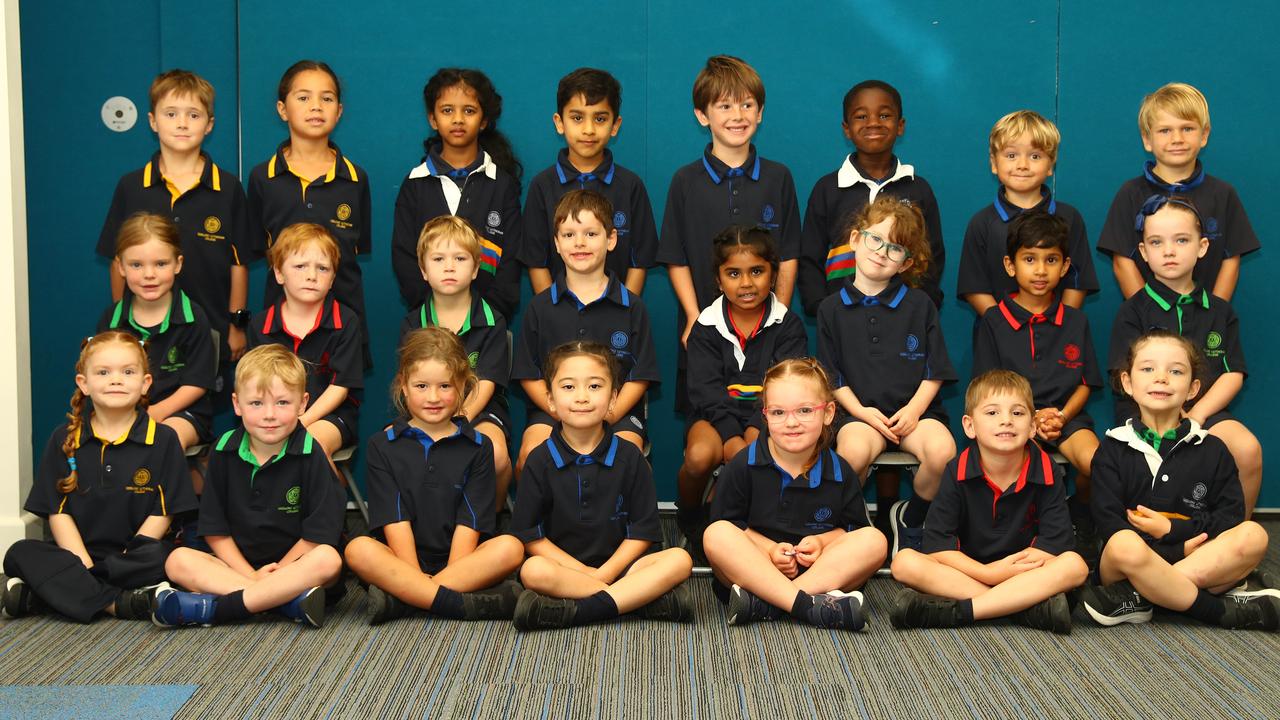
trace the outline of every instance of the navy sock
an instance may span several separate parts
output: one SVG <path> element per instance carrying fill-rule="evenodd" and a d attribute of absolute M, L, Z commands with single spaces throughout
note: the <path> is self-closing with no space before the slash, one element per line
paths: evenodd
<path fill-rule="evenodd" d="M 464 619 L 463 599 L 462 594 L 440 585 L 429 612 L 448 618 L 457 619 Z"/>
<path fill-rule="evenodd" d="M 903 518 L 906 525 L 913 528 L 919 528 L 923 526 L 930 504 L 930 502 L 925 500 L 918 495 L 913 493 L 907 505 L 903 514 Z"/>
<path fill-rule="evenodd" d="M 889 511 L 892 506 L 898 499 L 894 496 L 881 496 L 877 495 L 876 504 L 877 502 L 877 520 L 880 521 L 880 518 L 888 518 Z"/>
<path fill-rule="evenodd" d="M 217 624 L 242 621 L 250 617 L 251 613 L 246 609 L 243 598 L 243 589 L 234 592 L 219 596 L 215 600 L 213 621 Z"/>
<path fill-rule="evenodd" d="M 974 623 L 973 604 L 972 599 L 958 600 L 959 615 L 961 622 L 966 625 Z"/>
<path fill-rule="evenodd" d="M 802 591 L 798 591 L 797 595 L 790 611 L 790 615 L 799 619 L 805 619 L 809 610 L 813 605 L 813 600 L 812 596 Z"/>
<path fill-rule="evenodd" d="M 593 595 L 576 601 L 576 609 L 573 620 L 573 625 L 583 625 L 615 618 L 620 614 L 615 601 L 607 592 L 602 590 Z"/>
<path fill-rule="evenodd" d="M 1213 625 L 1219 625 L 1226 612 L 1225 603 L 1221 598 L 1201 589 L 1192 604 L 1185 612 L 1189 615 L 1203 622 Z"/>

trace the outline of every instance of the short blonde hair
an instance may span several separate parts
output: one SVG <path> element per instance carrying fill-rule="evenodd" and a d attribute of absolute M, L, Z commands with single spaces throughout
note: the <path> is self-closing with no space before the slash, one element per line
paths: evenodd
<path fill-rule="evenodd" d="M 692 98 L 695 109 L 704 111 L 718 100 L 724 97 L 741 100 L 749 96 L 754 98 L 761 109 L 765 103 L 765 91 L 762 79 L 753 67 L 741 59 L 730 55 L 718 55 L 708 58 L 704 67 L 696 77 L 692 92 Z"/>
<path fill-rule="evenodd" d="M 1210 129 L 1210 118 L 1208 104 L 1204 95 L 1194 86 L 1184 83 L 1168 83 L 1152 93 L 1145 96 L 1139 111 L 1138 118 L 1139 130 L 1144 137 L 1149 135 L 1155 123 L 1157 112 L 1164 111 L 1182 120 L 1196 122 L 1206 131 Z"/>
<path fill-rule="evenodd" d="M 149 96 L 151 112 L 155 112 L 159 102 L 167 95 L 172 94 L 179 97 L 190 96 L 203 105 L 205 111 L 209 116 L 213 116 L 215 95 L 213 86 L 205 79 L 193 72 L 179 69 L 173 69 L 158 75 L 150 85 Z"/>
<path fill-rule="evenodd" d="M 1038 113 L 1030 110 L 1019 110 L 1007 114 L 995 123 L 989 137 L 989 150 L 992 157 L 997 156 L 1001 149 L 1026 132 L 1030 134 L 1032 146 L 1046 153 L 1052 162 L 1056 161 L 1061 138 L 1059 130 L 1054 123 Z"/>
<path fill-rule="evenodd" d="M 965 415 L 971 415 L 981 402 L 994 395 L 1011 394 L 1024 403 L 1029 410 L 1034 410 L 1034 396 L 1029 381 L 1024 377 L 1014 371 L 1003 369 L 994 369 L 981 374 L 970 382 L 965 394 Z"/>
<path fill-rule="evenodd" d="M 477 266 L 480 262 L 482 251 L 479 236 L 467 221 L 455 215 L 440 215 L 425 223 L 418 238 L 416 250 L 418 264 L 420 269 L 425 268 L 427 256 L 432 246 L 437 243 L 451 241 L 470 254 Z"/>
<path fill-rule="evenodd" d="M 311 245 L 317 245 L 328 258 L 335 272 L 339 264 L 341 253 L 336 241 L 327 229 L 320 225 L 312 223 L 298 223 L 286 227 L 273 242 L 267 252 L 267 257 L 270 267 L 274 270 L 281 270 L 287 258 Z"/>
<path fill-rule="evenodd" d="M 306 391 L 306 370 L 301 360 L 284 346 L 274 343 L 259 346 L 245 353 L 238 362 L 235 373 L 235 389 L 238 394 L 252 387 L 262 388 L 267 386 L 277 377 L 287 389 L 301 395 Z"/>

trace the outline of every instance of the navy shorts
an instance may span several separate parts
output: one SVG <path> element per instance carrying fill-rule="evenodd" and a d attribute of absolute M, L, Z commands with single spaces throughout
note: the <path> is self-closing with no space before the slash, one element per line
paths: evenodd
<path fill-rule="evenodd" d="M 188 409 L 175 412 L 170 417 L 180 418 L 191 424 L 197 434 L 197 444 L 209 444 L 212 440 L 211 418 L 202 413 L 197 414 L 192 412 Z"/>

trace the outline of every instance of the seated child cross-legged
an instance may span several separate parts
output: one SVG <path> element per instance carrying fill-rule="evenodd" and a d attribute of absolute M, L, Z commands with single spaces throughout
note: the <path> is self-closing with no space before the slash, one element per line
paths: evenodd
<path fill-rule="evenodd" d="M 1009 370 L 992 370 L 974 379 L 966 392 L 963 428 L 973 443 L 948 465 L 926 519 L 923 551 L 905 549 L 895 556 L 891 568 L 894 578 L 907 586 L 894 601 L 889 618 L 897 628 L 954 627 L 1005 616 L 1022 625 L 1064 634 L 1071 632 L 1070 610 L 1065 593 L 1084 583 L 1088 570 L 1083 558 L 1073 550 L 1074 540 L 1060 471 L 1033 441 L 1033 395 L 1028 380 Z"/>
<path fill-rule="evenodd" d="M 719 482 L 703 544 L 715 576 L 717 596 L 728 603 L 727 624 L 738 625 L 777 618 L 786 613 L 813 626 L 857 630 L 865 626 L 864 597 L 857 589 L 884 563 L 888 545 L 884 535 L 870 525 L 858 477 L 831 448 L 835 402 L 827 375 L 818 362 L 805 358 L 784 360 L 766 371 L 762 399 L 768 434 L 757 439 L 729 463 Z"/>
<path fill-rule="evenodd" d="M 1185 402 L 1199 392 L 1202 362 L 1193 342 L 1169 330 L 1152 330 L 1129 345 L 1127 365 L 1120 378 L 1123 389 L 1137 404 L 1140 414 L 1108 432 L 1094 459 L 1093 513 L 1103 548 L 1098 570 L 1102 585 L 1086 585 L 1081 601 L 1091 618 L 1104 626 L 1150 621 L 1154 604 L 1224 628 L 1280 631 L 1280 590 L 1238 588 L 1259 565 L 1268 547 L 1268 534 L 1259 524 L 1245 519 L 1243 492 L 1235 465 L 1225 444 L 1182 411 Z"/>
<path fill-rule="evenodd" d="M 232 404 L 244 427 L 224 433 L 212 453 L 200 505 L 199 530 L 214 554 L 179 547 L 169 557 L 164 569 L 172 581 L 193 592 L 166 590 L 159 592 L 153 620 L 161 626 L 208 625 L 246 620 L 250 615 L 274 609 L 290 619 L 320 627 L 324 621 L 326 588 L 339 581 L 343 563 L 337 547 L 343 526 L 345 495 L 324 454 L 298 418 L 307 405 L 306 372 L 300 359 L 279 345 L 265 345 L 247 352 L 237 364 Z"/>
<path fill-rule="evenodd" d="M 609 348 L 594 342 L 575 341 L 553 349 L 544 362 L 549 403 L 560 419 L 549 437 L 530 453 L 519 486 L 511 528 L 530 556 L 521 569 L 521 579 L 526 588 L 515 605 L 514 626 L 519 630 L 566 627 L 607 620 L 632 611 L 650 619 L 685 621 L 693 617 L 688 587 L 682 583 L 691 575 L 692 558 L 680 547 L 650 552 L 661 539 L 652 470 L 638 448 L 609 431 L 605 417 L 619 397 L 619 364 Z"/>
<path fill-rule="evenodd" d="M 944 342 L 937 309 L 925 293 L 913 287 L 927 271 L 931 261 L 924 220 L 917 206 L 884 194 L 862 210 L 851 224 L 850 245 L 855 248 L 856 275 L 845 279 L 839 292 L 824 299 L 818 310 L 818 356 L 834 378 L 835 398 L 846 414 L 836 419 L 836 450 L 864 481 L 873 462 L 886 448 L 895 446 L 915 456 L 920 464 L 914 476 L 912 499 L 895 503 L 889 510 L 892 521 L 892 553 L 905 546 L 919 548 L 922 524 L 945 464 L 955 456 L 955 446 L 938 393 L 944 383 L 956 380 Z"/>
<path fill-rule="evenodd" d="M 523 545 L 509 534 L 487 539 L 494 532 L 495 472 L 490 440 L 469 424 L 461 412 L 478 383 L 460 338 L 444 328 L 430 327 L 412 331 L 402 345 L 392 399 L 402 417 L 370 438 L 367 448 L 367 477 L 371 535 L 352 539 L 345 550 L 346 561 L 369 586 L 368 614 L 371 625 L 405 615 L 410 607 L 424 608 L 440 616 L 462 619 L 510 619 L 520 587 L 513 581 L 498 583 L 518 568 L 524 557 Z"/>

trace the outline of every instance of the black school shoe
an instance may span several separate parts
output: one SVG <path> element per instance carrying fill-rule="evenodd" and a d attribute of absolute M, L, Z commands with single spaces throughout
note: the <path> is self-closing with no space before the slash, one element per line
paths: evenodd
<path fill-rule="evenodd" d="M 4 613 L 11 618 L 18 618 L 42 612 L 44 608 L 43 602 L 37 597 L 28 584 L 20 578 L 4 578 L 3 596 L 0 600 Z"/>
<path fill-rule="evenodd" d="M 726 619 L 727 625 L 744 625 L 754 622 L 777 620 L 783 614 L 781 609 L 777 608 L 740 586 L 734 584 L 730 589 Z"/>
<path fill-rule="evenodd" d="M 317 628 L 323 627 L 326 607 L 325 600 L 326 593 L 325 588 L 317 586 L 303 592 L 287 603 L 276 608 L 276 612 L 297 623 L 305 623 Z"/>
<path fill-rule="evenodd" d="M 576 600 L 550 597 L 526 589 L 518 596 L 512 619 L 515 628 L 519 631 L 570 627 L 576 612 Z"/>
<path fill-rule="evenodd" d="M 890 612 L 890 620 L 893 627 L 901 629 L 920 628 L 945 628 L 958 627 L 963 624 L 958 600 L 923 594 L 909 588 L 904 588 L 894 599 Z"/>
<path fill-rule="evenodd" d="M 1091 584 L 1087 584 L 1080 589 L 1081 604 L 1092 619 L 1099 624 L 1108 627 L 1126 623 L 1135 624 L 1149 622 L 1153 615 L 1153 605 L 1136 591 L 1129 581 L 1123 580 L 1106 586 Z"/>
<path fill-rule="evenodd" d="M 1280 593 L 1274 590 L 1268 590 L 1255 593 L 1244 593 L 1223 596 L 1226 612 L 1219 623 L 1222 628 L 1243 630 L 1261 630 L 1275 632 L 1280 629 Z"/>
<path fill-rule="evenodd" d="M 687 622 L 693 619 L 692 601 L 688 583 L 683 582 L 641 608 L 637 611 L 640 616 L 646 619 L 679 622 Z"/>
<path fill-rule="evenodd" d="M 492 588 L 476 592 L 462 593 L 464 620 L 508 620 L 513 618 L 518 599 L 523 589 L 519 583 L 511 580 L 506 580 Z"/>
<path fill-rule="evenodd" d="M 1059 593 L 1030 607 L 1011 615 L 1010 619 L 1016 624 L 1035 629 L 1049 631 L 1059 634 L 1070 634 L 1072 628 L 1070 607 L 1065 593 Z"/>
<path fill-rule="evenodd" d="M 162 582 L 158 584 L 121 592 L 115 604 L 115 618 L 125 620 L 150 620 L 156 607 L 156 598 L 160 591 L 173 588 L 168 582 Z"/>
<path fill-rule="evenodd" d="M 365 609 L 369 625 L 374 626 L 384 623 L 390 620 L 406 616 L 411 612 L 412 607 L 376 586 L 370 585 L 367 591 L 367 599 Z"/>
<path fill-rule="evenodd" d="M 858 591 L 847 593 L 839 591 L 832 591 L 825 593 L 812 595 L 813 603 L 806 613 L 805 621 L 811 625 L 823 628 L 856 631 L 863 629 L 866 624 L 863 608 L 865 600 L 863 594 Z"/>

